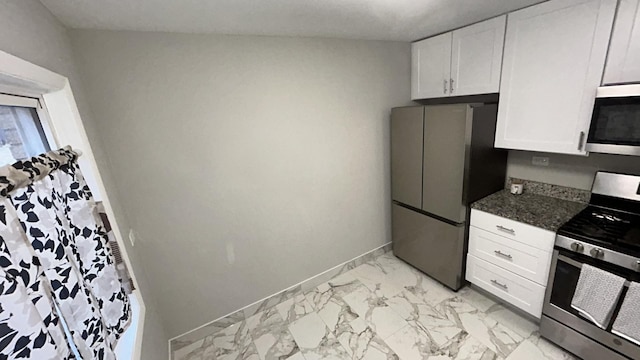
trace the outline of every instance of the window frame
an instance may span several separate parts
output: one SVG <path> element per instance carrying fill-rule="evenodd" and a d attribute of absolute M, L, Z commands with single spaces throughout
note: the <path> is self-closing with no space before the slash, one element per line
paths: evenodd
<path fill-rule="evenodd" d="M 42 116 L 40 120 L 47 123 L 50 128 L 51 135 L 54 140 L 52 148 L 69 145 L 75 150 L 82 150 L 82 155 L 78 160 L 78 164 L 82 171 L 83 175 L 93 194 L 96 201 L 101 201 L 108 218 L 112 224 L 112 230 L 121 250 L 122 255 L 135 285 L 136 289 L 140 289 L 139 283 L 126 248 L 122 234 L 103 182 L 76 103 L 69 81 L 66 77 L 0 50 L 0 93 L 39 100 L 38 115 Z M 134 290 L 133 295 L 136 299 L 140 310 L 136 333 L 132 359 L 140 359 L 146 314 L 146 307 L 144 299 L 140 290 Z"/>
<path fill-rule="evenodd" d="M 0 93 L 0 106 L 22 107 L 27 108 L 35 109 L 41 126 L 44 132 L 46 139 L 51 150 L 59 148 L 57 139 L 53 131 L 53 129 L 49 115 L 44 107 L 42 106 L 43 100 L 40 98 L 9 94 L 5 93 Z"/>

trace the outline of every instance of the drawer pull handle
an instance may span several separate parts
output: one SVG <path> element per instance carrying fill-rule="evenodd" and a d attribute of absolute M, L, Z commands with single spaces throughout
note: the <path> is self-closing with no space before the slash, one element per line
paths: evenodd
<path fill-rule="evenodd" d="M 494 285 L 501 288 L 506 291 L 508 290 L 508 286 L 497 281 L 492 279 L 491 282 Z"/>
<path fill-rule="evenodd" d="M 515 230 L 498 225 L 497 224 L 496 228 L 501 231 L 514 235 L 515 235 Z"/>
<path fill-rule="evenodd" d="M 502 252 L 499 250 L 495 250 L 494 253 L 498 256 L 500 256 L 510 260 L 512 260 L 512 256 L 510 254 L 506 254 Z"/>

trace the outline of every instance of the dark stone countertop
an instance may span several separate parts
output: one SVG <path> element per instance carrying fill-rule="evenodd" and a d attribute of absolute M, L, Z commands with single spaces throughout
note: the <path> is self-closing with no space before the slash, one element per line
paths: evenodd
<path fill-rule="evenodd" d="M 555 232 L 562 225 L 586 207 L 586 203 L 572 201 L 526 192 L 520 195 L 513 195 L 507 190 L 502 190 L 473 203 L 470 208 L 486 212 L 495 215 Z"/>

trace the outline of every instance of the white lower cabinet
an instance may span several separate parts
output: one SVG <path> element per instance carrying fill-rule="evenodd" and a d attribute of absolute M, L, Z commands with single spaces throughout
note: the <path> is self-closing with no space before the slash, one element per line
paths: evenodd
<path fill-rule="evenodd" d="M 523 310 L 537 318 L 541 317 L 543 303 L 546 287 L 528 280 L 502 268 L 480 259 L 470 254 L 467 259 L 467 265 L 466 276 L 468 280 L 477 286 L 491 293 L 509 303 Z"/>
<path fill-rule="evenodd" d="M 466 279 L 475 285 L 500 298 L 506 302 L 540 319 L 552 255 L 555 235 L 553 232 L 477 210 L 472 210 L 471 215 L 466 275 Z"/>
<path fill-rule="evenodd" d="M 551 252 L 553 248 L 555 240 L 555 233 L 551 231 L 508 219 L 485 212 L 473 209 L 472 212 L 470 226 L 481 229 L 536 248 L 540 249 L 544 251 Z"/>
<path fill-rule="evenodd" d="M 473 227 L 471 227 L 469 238 L 469 254 L 486 261 L 490 262 L 516 274 L 546 287 L 550 265 L 551 257 L 550 253 L 528 245 Z"/>

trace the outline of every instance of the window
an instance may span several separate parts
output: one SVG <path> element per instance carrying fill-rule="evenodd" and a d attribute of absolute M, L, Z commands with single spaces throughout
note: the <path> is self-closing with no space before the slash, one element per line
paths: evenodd
<path fill-rule="evenodd" d="M 49 151 L 54 143 L 46 122 L 42 121 L 45 116 L 45 112 L 41 108 L 37 99 L 31 98 L 0 94 L 0 166 L 11 164 L 17 161 L 27 159 Z"/>
<path fill-rule="evenodd" d="M 41 103 L 45 109 L 39 108 L 37 99 L 29 99 L 31 103 L 30 108 L 35 108 L 49 145 L 53 149 L 58 148 L 62 145 L 69 145 L 78 150 L 83 150 L 83 155 L 77 160 L 86 180 L 94 195 L 95 200 L 104 202 L 106 212 L 113 221 L 112 231 L 120 244 L 127 265 L 131 270 L 131 264 L 123 243 L 123 237 L 115 221 L 115 215 L 101 179 L 99 171 L 88 141 L 72 91 L 67 78 L 0 50 L 0 105 L 24 107 L 14 104 L 3 104 L 1 99 L 7 99 L 2 93 L 16 93 L 41 99 Z M 144 300 L 139 290 L 135 290 L 132 294 L 136 297 L 137 303 L 132 305 L 134 313 L 138 316 L 132 320 L 132 326 L 126 331 L 133 334 L 124 334 L 119 343 L 122 348 L 117 353 L 117 359 L 141 359 L 141 354 L 143 333 L 146 318 L 146 308 Z M 135 345 L 132 349 L 128 340 L 128 336 L 133 336 Z M 25 98 L 12 97 L 25 100 Z"/>

